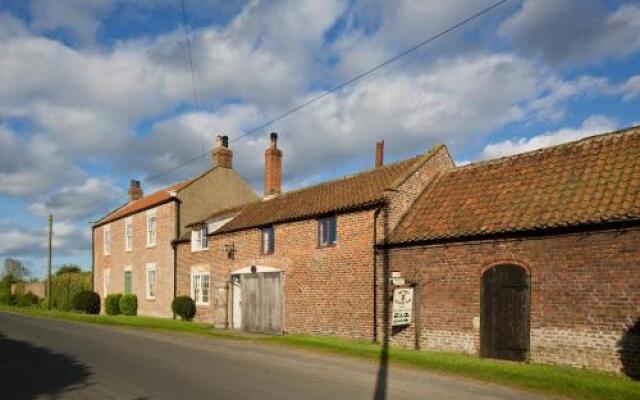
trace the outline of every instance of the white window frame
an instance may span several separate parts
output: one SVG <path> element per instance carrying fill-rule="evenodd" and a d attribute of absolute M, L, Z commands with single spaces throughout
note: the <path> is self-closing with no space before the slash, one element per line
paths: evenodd
<path fill-rule="evenodd" d="M 146 278 L 145 288 L 146 298 L 151 300 L 156 298 L 157 292 L 157 272 L 156 263 L 147 263 L 146 266 L 145 280 Z M 150 272 L 153 272 L 153 283 L 149 278 Z M 152 288 L 153 285 L 153 290 Z"/>
<path fill-rule="evenodd" d="M 123 281 L 122 279 L 123 284 L 123 288 L 122 293 L 127 295 L 126 290 L 126 282 L 125 275 L 126 277 L 126 272 L 130 272 L 131 274 L 131 293 L 128 294 L 135 294 L 134 288 L 133 275 L 133 271 L 131 266 L 126 266 L 122 269 L 124 270 L 123 275 Z"/>
<path fill-rule="evenodd" d="M 106 257 L 106 255 L 110 255 L 111 243 L 111 234 L 110 225 L 105 225 L 103 228 L 103 253 Z"/>
<path fill-rule="evenodd" d="M 211 297 L 211 283 L 210 272 L 199 271 L 191 273 L 191 296 L 194 300 L 197 305 L 210 305 Z M 203 299 L 203 287 L 202 283 L 205 276 L 206 276 L 208 283 L 207 294 L 207 298 L 205 302 Z"/>
<path fill-rule="evenodd" d="M 147 246 L 148 248 L 155 247 L 157 243 L 157 223 L 156 210 L 155 209 L 147 211 L 146 216 L 146 230 Z M 151 229 L 153 226 L 153 232 Z"/>
<path fill-rule="evenodd" d="M 191 248 L 192 252 L 207 250 L 209 249 L 208 236 L 208 230 L 206 225 L 200 227 L 197 229 L 192 231 L 191 238 Z"/>
<path fill-rule="evenodd" d="M 105 269 L 103 272 L 103 297 L 105 297 L 110 294 L 111 284 L 111 269 Z"/>
<path fill-rule="evenodd" d="M 133 250 L 133 217 L 129 217 L 124 220 L 124 227 L 125 247 L 125 251 L 129 252 Z"/>

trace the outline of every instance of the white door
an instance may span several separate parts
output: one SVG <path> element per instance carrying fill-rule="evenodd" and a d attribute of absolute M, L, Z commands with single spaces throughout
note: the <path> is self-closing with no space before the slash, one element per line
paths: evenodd
<path fill-rule="evenodd" d="M 239 280 L 236 282 L 232 282 L 232 324 L 234 329 L 241 329 L 242 325 L 241 292 L 241 288 Z"/>

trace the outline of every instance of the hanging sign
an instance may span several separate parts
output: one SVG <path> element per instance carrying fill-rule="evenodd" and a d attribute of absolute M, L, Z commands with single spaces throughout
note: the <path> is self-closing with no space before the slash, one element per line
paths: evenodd
<path fill-rule="evenodd" d="M 392 321 L 392 326 L 399 326 L 408 325 L 411 323 L 413 304 L 413 295 L 414 291 L 413 288 L 395 288 L 393 296 Z"/>

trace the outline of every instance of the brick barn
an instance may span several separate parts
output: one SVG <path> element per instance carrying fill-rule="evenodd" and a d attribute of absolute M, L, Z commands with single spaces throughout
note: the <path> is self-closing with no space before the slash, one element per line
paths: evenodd
<path fill-rule="evenodd" d="M 372 339 L 375 335 L 375 306 L 376 276 L 374 246 L 397 222 L 435 174 L 453 167 L 453 163 L 445 146 L 437 146 L 424 154 L 388 165 L 383 165 L 383 143 L 377 145 L 376 167 L 358 174 L 281 194 L 282 152 L 277 147 L 277 134 L 271 134 L 271 146 L 265 151 L 265 198 L 241 207 L 217 212 L 200 222 L 192 225 L 192 232 L 184 235 L 178 245 L 178 294 L 191 295 L 197 302 L 197 319 L 213 322 L 217 326 L 275 333 L 303 333 Z"/>
<path fill-rule="evenodd" d="M 640 130 L 638 127 L 522 154 L 445 170 L 431 181 L 379 250 L 381 286 L 394 271 L 415 288 L 414 319 L 410 326 L 391 330 L 390 342 L 425 349 L 451 350 L 495 358 L 559 364 L 616 371 L 638 376 L 640 363 Z"/>

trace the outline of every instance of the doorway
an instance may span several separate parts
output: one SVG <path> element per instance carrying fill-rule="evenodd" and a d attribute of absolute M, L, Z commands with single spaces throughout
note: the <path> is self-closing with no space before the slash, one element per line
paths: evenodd
<path fill-rule="evenodd" d="M 481 353 L 482 357 L 519 361 L 525 361 L 529 355 L 530 337 L 530 280 L 527 271 L 520 266 L 507 264 L 495 266 L 484 272 L 481 284 Z"/>

